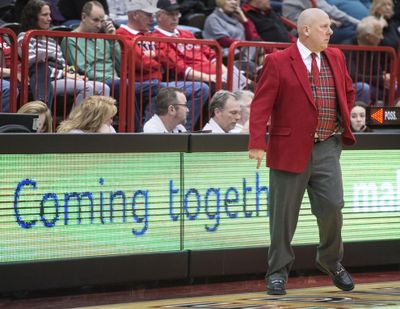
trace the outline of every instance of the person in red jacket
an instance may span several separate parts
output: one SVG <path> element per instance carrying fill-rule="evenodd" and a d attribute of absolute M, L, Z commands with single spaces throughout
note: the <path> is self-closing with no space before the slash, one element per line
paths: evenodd
<path fill-rule="evenodd" d="M 204 106 L 208 99 L 209 91 L 207 84 L 198 81 L 184 80 L 180 79 L 171 81 L 163 81 L 163 76 L 162 72 L 164 69 L 159 61 L 162 51 L 156 48 L 154 42 L 143 40 L 134 46 L 135 54 L 133 58 L 135 61 L 135 77 L 137 97 L 144 97 L 138 92 L 143 92 L 145 88 L 152 94 L 151 103 L 146 105 L 147 102 L 141 101 L 142 107 L 146 106 L 146 121 L 150 118 L 155 109 L 155 97 L 158 92 L 158 88 L 175 87 L 183 91 L 188 101 L 188 106 L 190 110 L 186 124 L 187 129 L 191 130 L 195 128 L 200 119 L 200 115 Z M 149 2 L 138 0 L 132 0 L 127 2 L 126 6 L 128 11 L 128 21 L 127 25 L 123 25 L 117 30 L 117 34 L 124 35 L 130 44 L 134 43 L 135 38 L 148 36 L 150 27 L 153 20 L 153 14 L 159 10 Z M 202 126 L 199 122 L 198 127 Z"/>
<path fill-rule="evenodd" d="M 216 56 L 214 51 L 210 48 L 204 45 L 182 44 L 174 44 L 164 43 L 159 45 L 163 51 L 161 60 L 164 67 L 177 74 L 179 78 L 191 80 L 192 79 L 196 80 L 216 82 L 217 77 Z M 172 0 L 159 0 L 157 6 L 161 10 L 156 14 L 157 24 L 152 34 L 154 37 L 172 37 L 188 39 L 196 39 L 193 33 L 186 30 L 176 29 L 181 15 L 180 10 L 180 6 Z M 233 83 L 233 90 L 243 89 L 247 85 L 246 77 L 242 75 L 238 69 L 234 66 Z M 227 67 L 222 64 L 222 81 L 227 82 Z"/>
<path fill-rule="evenodd" d="M 251 105 L 250 122 L 249 159 L 256 159 L 258 168 L 267 151 L 267 164 L 270 169 L 269 205 L 271 242 L 268 255 L 267 290 L 268 294 L 284 295 L 289 272 L 294 261 L 294 254 L 291 244 L 296 227 L 305 189 L 308 193 L 312 212 L 317 218 L 320 240 L 317 250 L 316 264 L 319 269 L 328 274 L 338 288 L 346 291 L 353 290 L 354 284 L 350 275 L 341 264 L 343 249 L 341 234 L 343 220 L 341 210 L 344 206 L 342 177 L 339 159 L 342 148 L 340 137 L 345 144 L 355 144 L 355 139 L 350 128 L 350 111 L 354 102 L 355 95 L 351 79 L 347 70 L 344 56 L 339 49 L 327 47 L 332 34 L 331 23 L 328 15 L 320 9 L 312 8 L 302 12 L 298 21 L 299 38 L 295 44 L 283 51 L 270 54 L 266 58 L 254 99 Z M 268 145 L 266 143 L 266 127 L 270 118 Z"/>

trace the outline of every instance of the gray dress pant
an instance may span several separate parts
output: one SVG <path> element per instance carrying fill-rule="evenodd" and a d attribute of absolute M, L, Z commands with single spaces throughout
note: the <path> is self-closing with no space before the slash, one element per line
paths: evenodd
<path fill-rule="evenodd" d="M 271 169 L 270 174 L 270 227 L 271 243 L 268 255 L 268 271 L 266 277 L 272 280 L 281 279 L 287 281 L 288 275 L 295 258 L 291 243 L 297 224 L 301 204 L 306 188 L 310 199 L 312 213 L 316 216 L 319 230 L 320 241 L 317 250 L 316 261 L 327 268 L 335 270 L 337 264 L 342 260 L 343 252 L 343 245 L 341 236 L 342 222 L 342 215 L 341 210 L 344 206 L 341 168 L 339 160 L 342 149 L 341 138 L 337 135 L 314 145 L 311 158 L 304 172 L 298 174 L 289 172 Z"/>

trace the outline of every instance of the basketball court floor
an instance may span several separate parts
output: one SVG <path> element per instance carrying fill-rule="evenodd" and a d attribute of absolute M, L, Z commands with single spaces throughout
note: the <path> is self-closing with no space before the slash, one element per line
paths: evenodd
<path fill-rule="evenodd" d="M 213 282 L 206 281 L 201 283 L 182 284 L 176 283 L 159 283 L 152 286 L 140 284 L 127 287 L 113 287 L 91 288 L 87 287 L 79 290 L 28 293 L 19 298 L 14 295 L 10 295 L 0 298 L 0 308 L 31 308 L 70 308 L 105 309 L 162 309 L 203 308 L 216 309 L 220 308 L 229 309 L 284 308 L 316 309 L 323 308 L 337 309 L 358 308 L 369 308 L 400 309 L 400 268 L 396 267 L 388 271 L 383 271 L 352 273 L 357 288 L 350 292 L 343 292 L 334 287 L 328 277 L 323 275 L 298 275 L 289 278 L 287 289 L 287 295 L 281 296 L 266 295 L 264 279 L 260 278 L 249 280 L 237 280 Z"/>

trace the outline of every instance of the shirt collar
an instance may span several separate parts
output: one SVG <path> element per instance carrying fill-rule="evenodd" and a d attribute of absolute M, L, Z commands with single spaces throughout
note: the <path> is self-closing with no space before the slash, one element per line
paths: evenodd
<path fill-rule="evenodd" d="M 141 32 L 131 28 L 126 25 L 122 24 L 120 27 L 124 29 L 130 33 L 136 36 L 136 35 L 140 34 L 144 34 Z"/>
<path fill-rule="evenodd" d="M 155 29 L 166 36 L 171 37 L 175 36 L 179 36 L 179 32 L 176 28 L 174 31 L 175 32 L 170 32 L 160 28 L 161 27 L 156 26 Z"/>
<path fill-rule="evenodd" d="M 301 43 L 299 39 L 298 39 L 296 43 L 297 43 L 297 46 L 303 61 L 304 61 L 309 57 L 311 57 L 312 50 L 311 52 L 305 45 Z M 320 52 L 316 52 L 317 59 L 319 60 L 321 56 L 321 54 Z"/>

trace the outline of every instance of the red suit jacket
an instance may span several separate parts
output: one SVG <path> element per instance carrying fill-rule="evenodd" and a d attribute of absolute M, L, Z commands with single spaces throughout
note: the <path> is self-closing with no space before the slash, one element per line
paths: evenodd
<path fill-rule="evenodd" d="M 314 145 L 314 137 L 318 120 L 318 113 L 313 98 L 307 70 L 295 43 L 285 50 L 268 55 L 264 62 L 263 69 L 257 87 L 254 100 L 251 105 L 250 122 L 250 132 L 249 149 L 263 149 L 267 151 L 267 164 L 270 168 L 297 173 L 303 172 L 308 164 Z M 343 128 L 342 141 L 346 144 L 354 144 L 355 140 L 350 128 L 350 111 L 353 105 L 355 95 L 351 79 L 346 68 L 344 56 L 341 51 L 335 48 L 328 48 L 323 52 L 328 61 L 334 77 L 338 104 L 338 113 Z M 266 134 L 267 122 L 271 116 L 271 122 L 269 128 L 268 146 L 266 142 Z"/>

